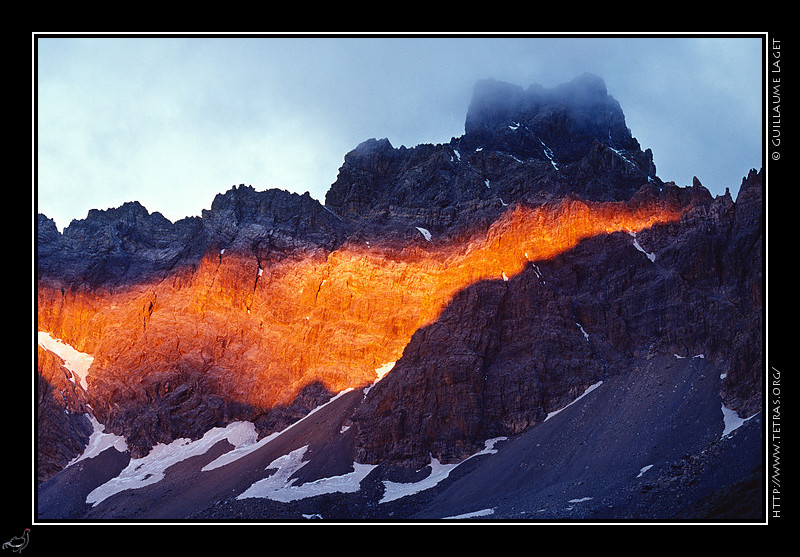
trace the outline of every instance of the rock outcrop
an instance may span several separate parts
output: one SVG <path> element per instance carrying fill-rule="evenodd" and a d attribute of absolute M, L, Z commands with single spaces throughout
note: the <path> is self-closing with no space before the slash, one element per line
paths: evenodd
<path fill-rule="evenodd" d="M 37 356 L 37 396 L 36 400 L 37 422 L 37 481 L 44 480 L 65 467 L 71 461 L 82 453 L 87 444 L 93 428 L 87 415 L 90 411 L 87 407 L 85 392 L 64 366 L 64 361 L 51 352 L 38 347 Z"/>

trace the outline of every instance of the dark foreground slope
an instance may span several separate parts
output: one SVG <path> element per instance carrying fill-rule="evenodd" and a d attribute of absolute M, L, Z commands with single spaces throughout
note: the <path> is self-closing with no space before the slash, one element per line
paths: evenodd
<path fill-rule="evenodd" d="M 40 486 L 39 513 L 50 518 L 93 519 L 212 520 L 303 521 L 313 518 L 329 521 L 431 521 L 456 518 L 511 521 L 557 519 L 588 520 L 677 520 L 701 518 L 735 521 L 763 518 L 764 506 L 761 498 L 762 424 L 760 412 L 726 435 L 717 368 L 703 357 L 683 358 L 664 355 L 640 361 L 629 373 L 606 380 L 539 425 L 522 434 L 497 441 L 493 450 L 473 457 L 450 469 L 451 474 L 429 488 L 391 501 L 381 501 L 391 488 L 383 481 L 401 481 L 397 471 L 384 466 L 374 467 L 353 493 L 328 493 L 287 502 L 262 498 L 235 498 L 258 480 L 282 472 L 266 467 L 278 457 L 308 445 L 308 464 L 295 474 L 299 483 L 344 475 L 352 470 L 352 439 L 342 426 L 363 398 L 362 391 L 349 392 L 244 458 L 210 471 L 200 469 L 232 447 L 221 442 L 205 453 L 171 466 L 162 480 L 144 488 L 120 492 L 95 507 L 80 503 L 94 486 L 108 478 L 108 469 L 121 469 L 120 454 L 111 449 L 81 465 L 69 467 Z M 430 465 L 404 477 L 405 482 L 419 482 L 432 472 Z"/>
<path fill-rule="evenodd" d="M 729 519 L 762 518 L 764 501 L 734 484 L 741 479 L 761 476 L 761 424 L 760 413 L 724 439 L 722 406 L 718 397 L 719 377 L 715 367 L 703 359 L 658 356 L 626 374 L 610 378 L 586 396 L 547 421 L 503 445 L 497 454 L 479 461 L 431 499 L 414 517 L 433 518 L 492 509 L 488 518 L 519 519 L 679 519 L 705 516 L 696 509 L 707 507 L 706 499 L 724 490 L 731 490 L 732 499 L 742 504 L 741 508 L 719 509 L 719 516 Z"/>

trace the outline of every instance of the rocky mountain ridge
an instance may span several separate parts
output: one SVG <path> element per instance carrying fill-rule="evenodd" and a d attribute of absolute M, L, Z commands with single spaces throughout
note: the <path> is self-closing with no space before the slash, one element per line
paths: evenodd
<path fill-rule="evenodd" d="M 684 188 L 657 178 L 651 151 L 643 151 L 626 126 L 621 108 L 596 76 L 583 76 L 552 90 L 487 81 L 477 84 L 462 136 L 440 145 L 395 148 L 386 140 L 369 139 L 348 153 L 323 205 L 309 196 L 241 185 L 218 195 L 202 216 L 172 222 L 134 202 L 72 222 L 60 235 L 52 221 L 39 214 L 37 231 L 38 327 L 94 358 L 83 389 L 46 350 L 39 348 L 38 429 L 39 481 L 48 480 L 81 452 L 91 431 L 87 413 L 125 440 L 134 459 L 147 455 L 154 446 L 181 438 L 198 439 L 211 429 L 240 420 L 253 422 L 261 438 L 285 428 L 339 391 L 368 388 L 369 395 L 345 418 L 349 451 L 357 463 L 419 469 L 433 456 L 443 463 L 457 462 L 479 449 L 487 438 L 523 434 L 597 382 L 623 375 L 657 355 L 685 358 L 701 355 L 723 376 L 719 389 L 725 404 L 750 417 L 761 405 L 763 285 L 762 173 L 753 170 L 743 179 L 736 201 L 728 194 L 715 198 L 698 182 Z M 376 372 L 392 370 L 374 386 Z"/>
<path fill-rule="evenodd" d="M 170 271 L 178 263 L 196 263 L 206 252 L 228 249 L 294 252 L 304 244 L 329 250 L 337 248 L 344 240 L 385 239 L 394 235 L 403 243 L 419 238 L 415 226 L 449 237 L 462 237 L 489 227 L 509 205 L 518 202 L 536 204 L 573 195 L 588 201 L 628 201 L 647 182 L 662 188 L 649 150 L 643 151 L 625 126 L 622 111 L 599 78 L 587 74 L 551 91 L 533 85 L 527 92 L 518 87 L 491 80 L 477 83 L 465 124 L 466 134 L 445 144 L 394 148 L 387 139 L 368 139 L 346 154 L 337 178 L 326 195 L 324 206 L 309 196 L 274 189 L 257 192 L 252 186 L 235 186 L 215 199 L 201 217 L 188 217 L 172 223 L 157 212 L 151 214 L 135 200 L 109 210 L 91 210 L 85 219 L 71 222 L 60 235 L 53 221 L 39 214 L 37 225 L 37 277 L 41 280 L 49 276 L 93 284 L 133 282 Z"/>

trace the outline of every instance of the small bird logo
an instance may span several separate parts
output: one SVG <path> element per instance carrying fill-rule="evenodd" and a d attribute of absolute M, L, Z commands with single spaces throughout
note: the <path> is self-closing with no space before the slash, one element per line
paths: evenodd
<path fill-rule="evenodd" d="M 29 541 L 29 537 L 30 529 L 26 528 L 24 531 L 22 536 L 16 536 L 11 539 L 3 544 L 3 549 L 11 549 L 11 550 L 19 553 L 26 547 Z"/>

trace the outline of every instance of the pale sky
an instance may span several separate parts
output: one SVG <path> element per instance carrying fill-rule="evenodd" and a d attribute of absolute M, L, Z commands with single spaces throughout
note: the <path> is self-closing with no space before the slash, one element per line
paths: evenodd
<path fill-rule="evenodd" d="M 102 38 L 97 36 L 45 38 L 33 36 L 34 115 L 37 211 L 48 215 L 61 230 L 73 219 L 84 219 L 90 209 L 107 209 L 134 200 L 174 221 L 209 208 L 215 195 L 239 184 L 309 193 L 322 202 L 347 153 L 367 138 L 387 138 L 395 147 L 444 142 L 462 135 L 473 86 L 479 79 L 496 78 L 527 88 L 532 83 L 553 87 L 587 71 L 603 77 L 609 93 L 620 102 L 628 126 L 643 148 L 652 148 L 659 178 L 689 186 L 694 175 L 717 196 L 729 187 L 733 196 L 749 169 L 762 167 L 763 112 L 762 37 L 601 37 L 523 37 L 471 36 L 405 37 L 213 37 L 165 36 Z"/>

